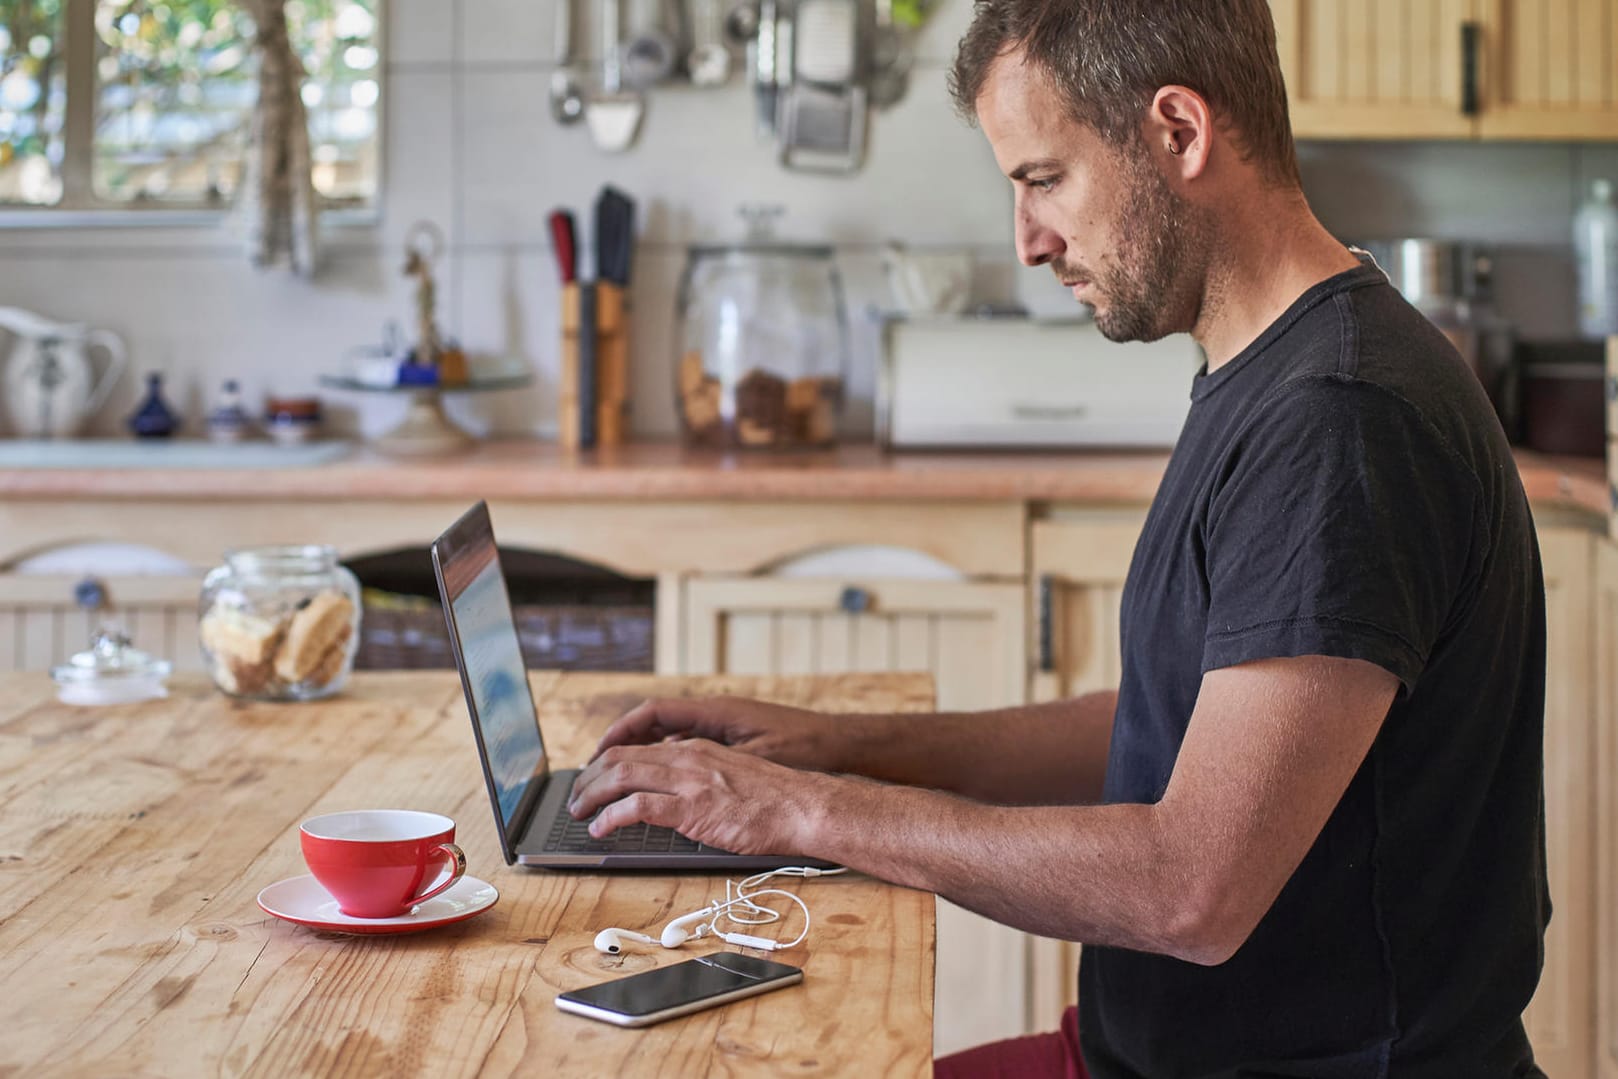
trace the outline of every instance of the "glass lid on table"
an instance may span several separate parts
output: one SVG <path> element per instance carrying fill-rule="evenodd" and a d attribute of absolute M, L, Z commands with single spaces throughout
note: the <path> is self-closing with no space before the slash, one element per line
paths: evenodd
<path fill-rule="evenodd" d="M 134 647 L 129 637 L 118 626 L 106 625 L 94 634 L 89 648 L 72 656 L 66 664 L 52 668 L 52 676 L 58 687 L 58 697 L 65 703 L 90 706 L 128 703 L 168 696 L 165 681 L 171 672 L 172 664 Z"/>
<path fill-rule="evenodd" d="M 848 334 L 842 286 L 831 246 L 786 243 L 775 237 L 773 224 L 780 207 L 745 206 L 741 211 L 748 225 L 747 238 L 739 244 L 690 247 L 678 298 L 676 402 L 687 446 L 776 450 L 835 444 L 848 362 Z"/>

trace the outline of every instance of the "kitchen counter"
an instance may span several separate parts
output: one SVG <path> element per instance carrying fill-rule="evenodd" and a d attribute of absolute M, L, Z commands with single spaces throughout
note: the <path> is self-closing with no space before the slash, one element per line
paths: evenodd
<path fill-rule="evenodd" d="M 1030 502 L 1146 503 L 1156 491 L 1169 457 L 1163 450 L 1023 453 L 885 453 L 867 444 L 820 452 L 784 454 L 728 454 L 654 442 L 573 454 L 537 441 L 511 440 L 484 444 L 461 456 L 423 460 L 390 458 L 362 448 L 326 465 L 280 469 L 23 469 L 0 471 L 0 498 L 219 499 L 384 500 L 480 497 L 497 500 L 942 501 L 1000 500 Z M 1600 459 L 1560 457 L 1521 451 L 1516 456 L 1531 501 L 1604 515 L 1609 507 L 1604 463 Z"/>

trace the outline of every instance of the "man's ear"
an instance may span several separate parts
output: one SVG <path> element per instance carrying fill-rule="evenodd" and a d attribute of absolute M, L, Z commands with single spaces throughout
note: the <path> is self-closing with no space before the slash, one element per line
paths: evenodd
<path fill-rule="evenodd" d="M 1144 125 L 1146 144 L 1154 160 L 1163 164 L 1170 174 L 1190 180 L 1200 176 L 1208 166 L 1212 148 L 1213 125 L 1211 111 L 1205 98 L 1189 87 L 1170 85 L 1158 89 L 1149 108 Z"/>

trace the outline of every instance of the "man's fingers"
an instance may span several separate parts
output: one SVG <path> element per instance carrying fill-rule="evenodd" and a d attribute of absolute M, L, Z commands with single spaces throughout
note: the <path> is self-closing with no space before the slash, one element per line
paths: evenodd
<path fill-rule="evenodd" d="M 585 818 L 602 806 L 633 791 L 644 790 L 667 793 L 673 790 L 675 782 L 674 770 L 662 758 L 658 747 L 629 746 L 614 748 L 585 768 L 575 780 L 568 808 L 576 819 Z"/>
<path fill-rule="evenodd" d="M 596 839 L 610 834 L 618 828 L 637 823 L 678 828 L 680 823 L 679 814 L 679 799 L 669 794 L 637 791 L 605 806 L 590 826 L 589 831 Z"/>
<path fill-rule="evenodd" d="M 615 746 L 652 744 L 672 736 L 687 736 L 702 719 L 702 711 L 696 702 L 679 699 L 651 699 L 643 702 L 614 722 L 603 736 L 591 759 L 599 758 L 603 752 Z"/>

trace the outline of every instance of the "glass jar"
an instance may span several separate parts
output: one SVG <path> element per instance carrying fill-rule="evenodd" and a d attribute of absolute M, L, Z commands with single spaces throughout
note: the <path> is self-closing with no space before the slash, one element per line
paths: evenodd
<path fill-rule="evenodd" d="M 255 547 L 227 552 L 224 564 L 212 570 L 204 580 L 199 609 L 199 640 L 202 658 L 216 686 L 228 695 L 257 700 L 312 700 L 329 696 L 341 689 L 351 670 L 358 642 L 360 587 L 354 575 L 339 563 L 336 550 L 328 545 Z"/>
<path fill-rule="evenodd" d="M 780 449 L 830 445 L 836 442 L 848 360 L 847 325 L 841 284 L 831 247 L 780 243 L 772 237 L 768 221 L 778 210 L 744 207 L 750 223 L 748 240 L 737 245 L 691 247 L 678 295 L 676 404 L 687 446 Z"/>

